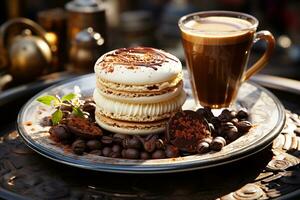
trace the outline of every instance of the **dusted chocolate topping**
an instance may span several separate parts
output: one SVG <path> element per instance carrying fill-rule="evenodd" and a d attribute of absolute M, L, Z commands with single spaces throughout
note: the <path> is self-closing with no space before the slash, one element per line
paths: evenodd
<path fill-rule="evenodd" d="M 144 67 L 148 67 L 157 70 L 164 62 L 168 62 L 168 60 L 166 59 L 172 60 L 178 62 L 178 61 L 172 58 L 167 56 L 163 51 L 160 51 L 156 49 L 148 47 L 132 47 L 130 48 L 124 48 L 118 49 L 111 53 L 106 55 L 105 56 L 99 63 L 100 67 L 108 72 L 113 72 L 114 66 L 112 65 L 123 65 L 127 67 L 129 69 L 135 69 L 141 66 Z"/>
<path fill-rule="evenodd" d="M 195 112 L 190 110 L 186 110 L 177 113 L 172 117 L 170 119 L 168 123 L 166 137 L 169 142 L 183 151 L 191 152 L 192 153 L 197 152 L 197 146 L 202 140 L 211 136 L 207 122 L 202 116 Z"/>
<path fill-rule="evenodd" d="M 92 123 L 87 119 L 79 117 L 68 117 L 70 118 L 66 118 L 64 122 L 69 130 L 77 136 L 82 139 L 95 139 L 100 138 L 103 134 L 102 130 L 94 123 Z"/>

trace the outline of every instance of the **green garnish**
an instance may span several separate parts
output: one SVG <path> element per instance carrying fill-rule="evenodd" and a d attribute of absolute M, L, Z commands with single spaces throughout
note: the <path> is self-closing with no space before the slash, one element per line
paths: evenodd
<path fill-rule="evenodd" d="M 56 125 L 59 123 L 63 116 L 63 112 L 59 109 L 57 109 L 52 115 L 51 119 L 53 124 Z"/>
<path fill-rule="evenodd" d="M 84 117 L 84 113 L 82 111 L 79 107 L 72 107 L 72 113 L 77 116 L 82 117 Z"/>
<path fill-rule="evenodd" d="M 60 99 L 63 101 L 71 101 L 71 100 L 76 98 L 78 96 L 74 93 L 70 93 L 66 95 L 65 95 Z"/>
<path fill-rule="evenodd" d="M 37 101 L 51 107 L 55 109 L 56 110 L 52 113 L 51 118 L 53 125 L 55 125 L 59 124 L 59 123 L 63 117 L 63 112 L 61 109 L 62 106 L 71 106 L 72 110 L 72 114 L 79 117 L 84 117 L 84 114 L 82 110 L 81 111 L 81 106 L 83 103 L 84 102 L 79 99 L 80 95 L 80 94 L 73 93 L 69 93 L 60 98 L 59 96 L 47 95 L 37 98 Z"/>
<path fill-rule="evenodd" d="M 54 105 L 60 104 L 59 103 L 59 99 L 57 97 L 50 95 L 47 95 L 37 98 L 37 102 L 38 101 L 44 104 L 49 106 Z"/>

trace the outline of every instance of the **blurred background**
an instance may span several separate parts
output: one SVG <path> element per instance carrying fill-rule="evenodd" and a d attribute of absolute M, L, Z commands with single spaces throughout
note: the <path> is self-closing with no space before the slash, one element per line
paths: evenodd
<path fill-rule="evenodd" d="M 2 91 L 38 80 L 61 79 L 74 75 L 92 72 L 94 63 L 99 56 L 110 49 L 132 46 L 148 46 L 160 48 L 175 54 L 184 62 L 184 56 L 177 24 L 178 19 L 185 14 L 197 11 L 216 10 L 228 10 L 246 12 L 258 18 L 260 22 L 259 30 L 266 29 L 272 32 L 276 38 L 277 44 L 276 50 L 269 64 L 261 73 L 276 75 L 300 80 L 300 1 L 292 0 L 213 0 L 209 1 L 199 0 L 77 0 L 70 1 L 64 0 L 2 0 L 0 8 L 0 91 Z M 265 43 L 258 43 L 253 47 L 249 65 L 255 61 L 263 52 Z"/>

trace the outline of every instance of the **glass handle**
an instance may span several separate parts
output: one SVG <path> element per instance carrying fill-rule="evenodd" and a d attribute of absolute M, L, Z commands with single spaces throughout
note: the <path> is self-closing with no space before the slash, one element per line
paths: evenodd
<path fill-rule="evenodd" d="M 250 77 L 262 69 L 267 63 L 274 49 L 275 45 L 275 41 L 274 36 L 268 31 L 264 30 L 256 33 L 255 36 L 254 43 L 255 43 L 260 40 L 264 40 L 267 44 L 267 48 L 263 55 L 260 57 L 258 61 L 249 68 L 246 72 L 244 76 L 244 81 L 248 80 Z"/>

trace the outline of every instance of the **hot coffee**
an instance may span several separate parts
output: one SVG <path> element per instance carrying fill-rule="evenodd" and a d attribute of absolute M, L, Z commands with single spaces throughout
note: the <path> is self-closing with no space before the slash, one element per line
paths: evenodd
<path fill-rule="evenodd" d="M 248 19 L 235 16 L 238 13 L 226 12 L 223 16 L 220 10 L 215 16 L 213 12 L 196 13 L 184 17 L 178 22 L 181 30 L 183 46 L 185 51 L 186 58 L 195 97 L 201 105 L 205 107 L 216 108 L 228 107 L 236 97 L 239 88 L 243 80 L 244 73 L 249 55 L 250 49 L 254 40 L 254 35 L 257 25 L 257 20 L 246 15 Z M 259 63 L 254 68 L 261 68 L 267 62 Z M 271 52 L 267 51 L 268 55 Z"/>

